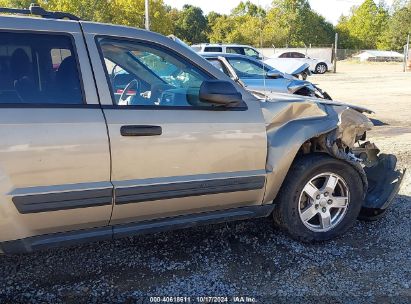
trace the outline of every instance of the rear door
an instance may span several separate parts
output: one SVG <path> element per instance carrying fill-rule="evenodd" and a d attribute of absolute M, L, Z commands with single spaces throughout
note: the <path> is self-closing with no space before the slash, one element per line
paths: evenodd
<path fill-rule="evenodd" d="M 110 158 L 107 131 L 102 111 L 99 104 L 83 38 L 78 23 L 35 19 L 28 19 L 1 17 L 0 22 L 0 137 L 0 241 L 19 239 L 36 235 L 107 225 L 111 214 L 112 206 L 112 187 L 110 181 Z M 57 31 L 49 31 L 55 27 Z"/>
<path fill-rule="evenodd" d="M 115 224 L 206 211 L 261 204 L 265 180 L 266 136 L 261 110 L 257 102 L 252 100 L 238 107 L 226 109 L 216 109 L 199 101 L 198 96 L 199 87 L 204 80 L 214 78 L 204 68 L 197 66 L 195 62 L 202 59 L 190 51 L 178 46 L 168 47 L 170 39 L 151 33 L 131 29 L 111 28 L 109 37 L 106 29 L 87 22 L 84 26 L 90 51 L 101 56 L 92 58 L 100 94 L 104 98 L 103 107 L 109 129 L 112 159 L 112 181 L 115 187 L 115 204 L 111 223 Z M 119 88 L 117 79 L 128 78 L 128 90 Z"/>

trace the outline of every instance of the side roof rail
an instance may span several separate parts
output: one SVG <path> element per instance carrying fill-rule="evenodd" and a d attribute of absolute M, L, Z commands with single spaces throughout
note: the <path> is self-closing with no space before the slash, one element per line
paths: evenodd
<path fill-rule="evenodd" d="M 51 19 L 66 19 L 78 21 L 80 20 L 80 18 L 74 15 L 69 13 L 61 12 L 48 11 L 39 6 L 39 5 L 32 3 L 28 9 L 5 8 L 0 7 L 0 13 L 18 14 L 21 15 L 33 15 Z"/>

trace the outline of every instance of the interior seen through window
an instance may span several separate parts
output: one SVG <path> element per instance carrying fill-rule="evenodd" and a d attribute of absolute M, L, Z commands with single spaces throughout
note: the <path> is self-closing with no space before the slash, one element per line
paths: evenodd
<path fill-rule="evenodd" d="M 147 45 L 139 42 L 123 41 L 113 39 L 101 38 L 99 42 L 102 52 L 107 73 L 114 97 L 114 104 L 121 106 L 173 106 L 182 107 L 203 106 L 212 107 L 211 104 L 202 103 L 199 99 L 199 92 L 202 82 L 211 78 L 199 69 L 170 51 L 154 46 Z"/>

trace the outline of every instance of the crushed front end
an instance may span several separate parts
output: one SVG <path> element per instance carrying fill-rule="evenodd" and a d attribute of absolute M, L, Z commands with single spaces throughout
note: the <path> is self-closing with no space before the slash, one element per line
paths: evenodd
<path fill-rule="evenodd" d="M 334 130 L 317 138 L 316 142 L 310 144 L 318 145 L 314 149 L 320 149 L 337 158 L 348 162 L 357 170 L 362 178 L 365 196 L 360 216 L 361 219 L 369 220 L 373 220 L 382 216 L 393 201 L 400 188 L 401 183 L 406 170 L 398 170 L 396 167 L 397 163 L 397 159 L 395 155 L 381 153 L 374 143 L 367 141 L 367 136 L 366 132 L 373 127 L 372 122 L 364 115 L 358 111 L 347 107 L 332 107 L 338 116 L 339 121 L 338 127 Z"/>

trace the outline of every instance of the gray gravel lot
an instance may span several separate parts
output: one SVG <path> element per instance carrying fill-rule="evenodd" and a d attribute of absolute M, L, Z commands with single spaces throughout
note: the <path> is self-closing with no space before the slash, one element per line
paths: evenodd
<path fill-rule="evenodd" d="M 409 173 L 405 178 L 401 191 L 387 215 L 377 222 L 358 222 L 352 230 L 339 239 L 322 244 L 308 245 L 291 240 L 288 236 L 273 228 L 270 219 L 257 219 L 140 236 L 125 239 L 13 256 L 0 256 L 0 303 L 112 303 L 140 303 L 144 296 L 192 296 L 192 302 L 198 296 L 255 296 L 259 303 L 305 303 L 309 302 L 330 303 L 411 303 L 411 178 Z M 391 122 L 387 125 L 378 127 L 370 134 L 382 150 L 393 152 L 398 155 L 401 167 L 411 168 L 411 128 L 408 121 L 403 124 Z M 375 117 L 383 122 L 385 118 L 383 114 Z M 410 104 L 407 116 L 411 115 Z"/>
<path fill-rule="evenodd" d="M 215 296 L 219 295 L 232 296 L 240 295 L 255 296 L 263 303 L 270 302 L 273 298 L 302 300 L 306 298 L 347 302 L 357 301 L 367 303 L 389 296 L 388 301 L 411 301 L 411 235 L 410 196 L 398 196 L 394 207 L 381 221 L 370 223 L 359 222 L 345 237 L 325 244 L 307 245 L 291 240 L 281 232 L 273 230 L 270 220 L 259 219 L 135 237 L 113 242 L 107 242 L 22 255 L 2 257 L 0 265 L 1 300 L 8 302 L 69 302 L 73 303 L 88 302 L 121 302 L 147 295 L 176 296 Z"/>

